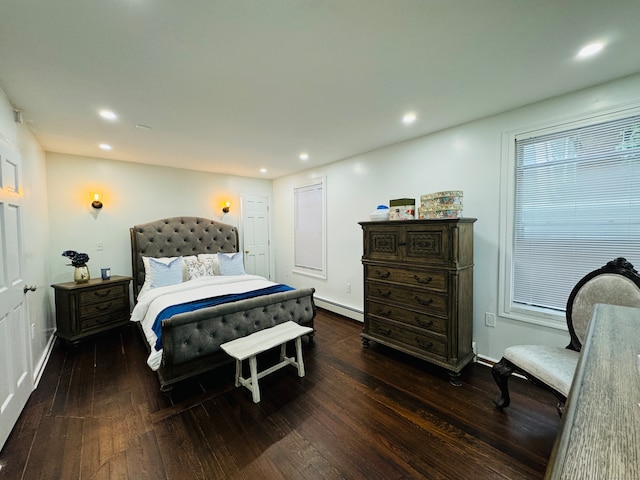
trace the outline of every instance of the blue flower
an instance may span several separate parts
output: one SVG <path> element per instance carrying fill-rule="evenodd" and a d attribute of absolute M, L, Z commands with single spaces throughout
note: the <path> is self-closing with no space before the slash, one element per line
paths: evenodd
<path fill-rule="evenodd" d="M 81 253 L 71 250 L 67 250 L 62 253 L 62 255 L 70 259 L 72 266 L 77 267 L 86 266 L 86 264 L 89 260 L 89 256 L 85 253 Z"/>

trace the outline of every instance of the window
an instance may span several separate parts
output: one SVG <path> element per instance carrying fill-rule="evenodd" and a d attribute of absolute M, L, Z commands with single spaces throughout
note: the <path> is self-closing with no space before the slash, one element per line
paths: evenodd
<path fill-rule="evenodd" d="M 508 140 L 512 166 L 510 175 L 512 211 L 503 212 L 506 216 L 505 258 L 501 286 L 503 315 L 563 328 L 567 299 L 573 287 L 584 275 L 617 257 L 624 257 L 640 268 L 640 113 L 636 111 L 634 115 L 621 118 L 598 119 L 548 130 L 511 135 Z"/>
<path fill-rule="evenodd" d="M 319 178 L 308 184 L 294 188 L 294 272 L 326 278 L 325 218 L 325 178 Z"/>

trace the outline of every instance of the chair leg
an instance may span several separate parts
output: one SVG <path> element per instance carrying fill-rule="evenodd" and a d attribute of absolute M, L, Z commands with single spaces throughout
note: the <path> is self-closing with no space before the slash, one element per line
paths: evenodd
<path fill-rule="evenodd" d="M 510 404 L 510 399 L 508 385 L 509 376 L 514 372 L 512 365 L 504 357 L 492 367 L 492 375 L 496 383 L 500 390 L 501 394 L 494 400 L 494 404 L 500 409 L 507 408 Z"/>

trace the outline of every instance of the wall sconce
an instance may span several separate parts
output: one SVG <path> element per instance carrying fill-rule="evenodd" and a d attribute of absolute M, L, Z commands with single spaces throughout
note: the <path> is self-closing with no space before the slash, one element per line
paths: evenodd
<path fill-rule="evenodd" d="M 95 209 L 100 209 L 103 207 L 102 198 L 102 194 L 97 192 L 92 194 L 92 200 L 91 206 Z"/>
<path fill-rule="evenodd" d="M 228 200 L 223 207 L 222 210 L 223 213 L 225 214 L 229 213 L 230 209 L 230 203 Z"/>

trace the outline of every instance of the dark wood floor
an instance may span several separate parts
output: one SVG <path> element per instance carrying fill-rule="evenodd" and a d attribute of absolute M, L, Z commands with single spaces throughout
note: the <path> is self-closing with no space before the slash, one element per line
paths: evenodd
<path fill-rule="evenodd" d="M 316 322 L 317 331 L 315 347 L 303 344 L 307 376 L 300 379 L 293 368 L 283 369 L 261 379 L 262 402 L 253 405 L 248 390 L 234 388 L 231 364 L 196 381 L 181 385 L 169 397 L 160 393 L 155 375 L 145 366 L 146 351 L 136 328 L 127 328 L 97 337 L 70 351 L 57 344 L 42 379 L 0 454 L 0 478 L 7 479 L 339 479 L 542 479 L 560 422 L 551 395 L 519 379 L 512 379 L 512 405 L 504 412 L 497 411 L 491 402 L 497 392 L 489 368 L 475 363 L 463 370 L 461 387 L 450 386 L 446 372 L 376 344 L 363 350 L 359 335 L 361 325 L 320 309 Z M 258 360 L 264 365 L 272 359 L 269 355 Z"/>

